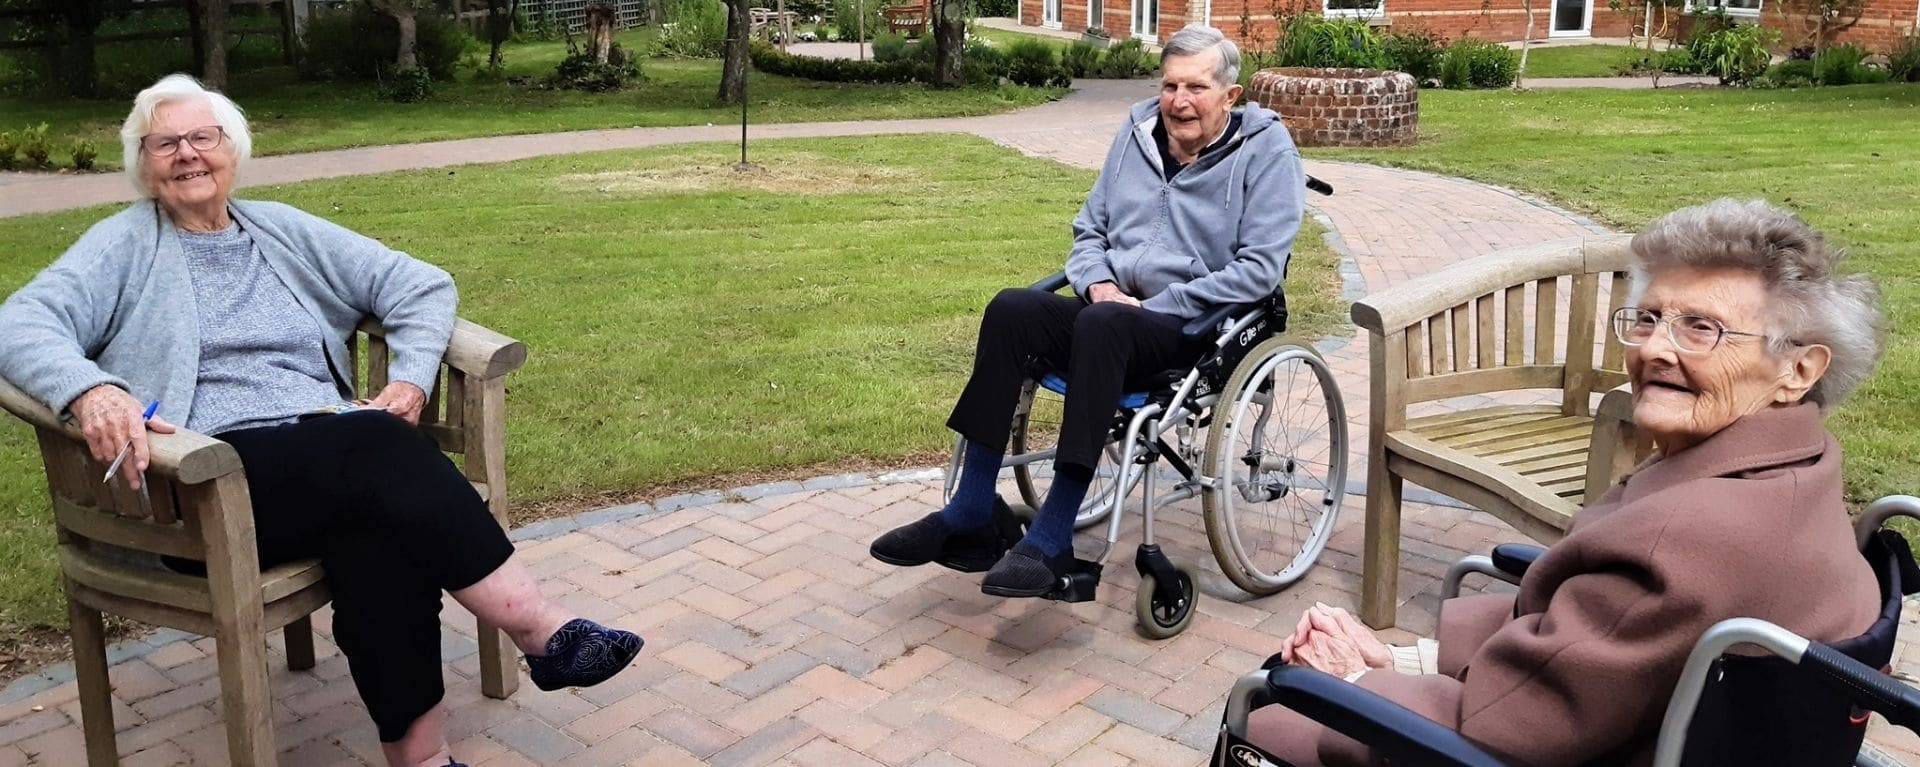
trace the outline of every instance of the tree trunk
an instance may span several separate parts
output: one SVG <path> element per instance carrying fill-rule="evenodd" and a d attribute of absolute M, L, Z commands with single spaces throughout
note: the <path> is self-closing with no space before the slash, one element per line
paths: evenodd
<path fill-rule="evenodd" d="M 96 96 L 97 72 L 94 35 L 100 21 L 99 0 L 77 0 L 68 4 L 62 12 L 65 28 L 62 70 L 67 94 L 78 98 L 90 98 Z"/>
<path fill-rule="evenodd" d="M 511 37 L 513 18 L 508 6 L 508 0 L 488 0 L 488 10 L 487 25 L 490 43 L 489 68 L 498 71 L 503 65 L 502 49 L 505 42 Z"/>
<path fill-rule="evenodd" d="M 719 104 L 741 104 L 745 98 L 747 70 L 749 61 L 749 9 L 748 0 L 727 0 L 728 14 L 727 38 L 723 58 L 723 72 L 716 99 Z"/>
<path fill-rule="evenodd" d="M 594 64 L 608 64 L 613 38 L 613 32 L 615 24 L 615 12 L 612 6 L 601 4 L 589 4 L 586 9 L 588 46 Z"/>
<path fill-rule="evenodd" d="M 933 7 L 932 32 L 935 47 L 934 86 L 945 88 L 958 87 L 965 84 L 963 55 L 964 51 L 966 18 L 966 0 L 932 0 Z"/>
<path fill-rule="evenodd" d="M 398 48 L 395 61 L 396 72 L 405 73 L 418 68 L 417 43 L 417 23 L 414 10 L 409 6 L 393 12 L 399 24 Z"/>
<path fill-rule="evenodd" d="M 209 89 L 224 91 L 227 86 L 226 42 L 229 0 L 192 0 L 199 9 L 198 20 L 198 42 L 200 53 L 200 79 Z"/>
<path fill-rule="evenodd" d="M 1526 68 L 1535 19 L 1533 0 L 1525 0 L 1524 5 L 1526 16 L 1526 26 L 1521 46 L 1519 60 L 1513 85 L 1514 90 L 1523 90 Z"/>

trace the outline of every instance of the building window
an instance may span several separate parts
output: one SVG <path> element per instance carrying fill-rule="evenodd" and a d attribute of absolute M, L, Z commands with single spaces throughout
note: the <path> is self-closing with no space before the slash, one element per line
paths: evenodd
<path fill-rule="evenodd" d="M 1354 17 L 1370 17 L 1382 15 L 1384 11 L 1384 0 L 1324 0 L 1323 14 L 1327 16 Z"/>
<path fill-rule="evenodd" d="M 1762 0 L 1694 0 L 1692 9 L 1697 12 L 1702 11 L 1723 10 L 1730 16 L 1757 17 L 1761 10 Z"/>

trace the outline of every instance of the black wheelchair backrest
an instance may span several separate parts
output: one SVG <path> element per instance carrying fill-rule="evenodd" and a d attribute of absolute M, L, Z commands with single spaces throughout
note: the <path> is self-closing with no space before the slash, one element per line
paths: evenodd
<path fill-rule="evenodd" d="M 1777 656 L 1722 655 L 1711 671 L 1688 730 L 1681 763 L 1687 767 L 1772 764 L 1817 767 L 1852 765 L 1866 734 L 1867 712 L 1855 704 L 1855 690 L 1822 677 L 1810 664 L 1797 665 Z M 1832 649 L 1874 669 L 1886 669 L 1892 656 L 1904 594 L 1920 588 L 1913 559 L 1906 540 L 1892 530 L 1881 530 L 1862 551 L 1874 568 L 1882 598 L 1882 611 L 1872 626 L 1860 636 L 1830 644 Z"/>

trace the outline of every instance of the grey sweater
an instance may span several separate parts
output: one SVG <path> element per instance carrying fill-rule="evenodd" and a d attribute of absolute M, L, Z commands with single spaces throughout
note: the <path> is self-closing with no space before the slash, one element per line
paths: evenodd
<path fill-rule="evenodd" d="M 1275 112 L 1253 103 L 1244 108 L 1240 130 L 1225 147 L 1199 157 L 1171 180 L 1165 179 L 1153 130 L 1159 119 L 1157 97 L 1137 103 L 1111 146 L 1099 177 L 1073 224 L 1075 240 L 1065 268 L 1074 289 L 1084 298 L 1090 285 L 1110 280 L 1128 294 L 1142 299 L 1145 309 L 1185 318 L 1197 317 L 1216 305 L 1259 301 L 1280 287 L 1303 212 L 1304 174 L 1297 148 Z"/>
<path fill-rule="evenodd" d="M 120 385 L 139 400 L 161 400 L 160 416 L 176 424 L 190 423 L 199 370 L 201 343 L 195 294 L 178 232 L 157 202 L 141 201 L 95 225 L 63 255 L 0 306 L 0 375 L 58 412 L 80 395 L 100 384 Z M 233 200 L 229 213 L 251 234 L 267 265 L 323 330 L 326 358 L 340 396 L 351 399 L 345 339 L 363 317 L 377 317 L 386 327 L 391 351 L 389 378 L 430 388 L 451 333 L 456 302 L 455 288 L 448 273 L 315 216 L 280 203 Z"/>

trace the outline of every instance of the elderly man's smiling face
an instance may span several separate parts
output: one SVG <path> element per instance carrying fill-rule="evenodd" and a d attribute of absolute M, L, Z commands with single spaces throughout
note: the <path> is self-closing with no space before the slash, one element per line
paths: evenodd
<path fill-rule="evenodd" d="M 1221 51 L 1215 46 L 1195 55 L 1168 57 L 1164 59 L 1160 103 L 1160 115 L 1176 157 L 1188 162 L 1220 134 L 1229 120 L 1231 108 L 1237 101 L 1242 89 L 1237 83 L 1222 83 L 1216 80 L 1216 68 L 1220 65 Z"/>

